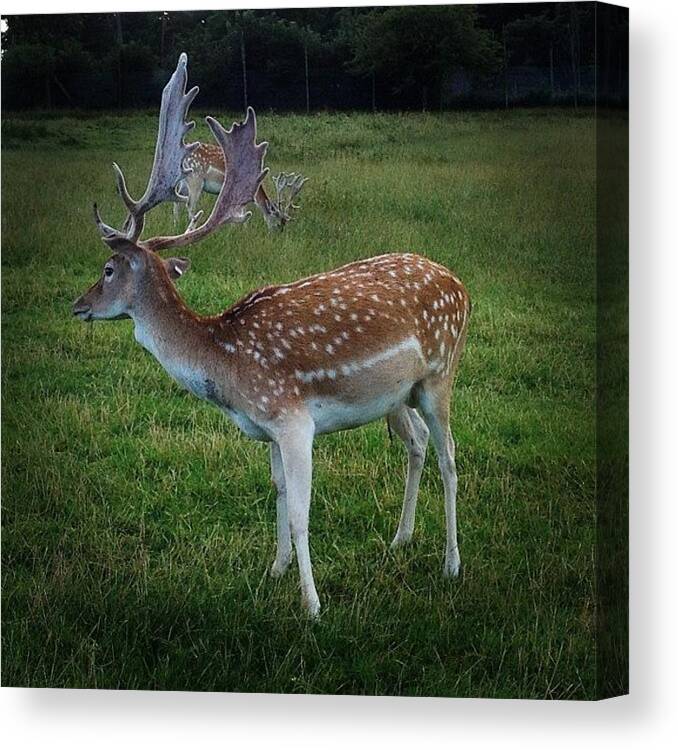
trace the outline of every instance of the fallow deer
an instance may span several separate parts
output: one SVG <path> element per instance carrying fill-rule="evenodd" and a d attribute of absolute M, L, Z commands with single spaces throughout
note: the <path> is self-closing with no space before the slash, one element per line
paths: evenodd
<path fill-rule="evenodd" d="M 188 259 L 160 257 L 158 252 L 195 243 L 225 224 L 247 220 L 244 208 L 253 199 L 266 173 L 262 166 L 267 143 L 256 144 L 256 117 L 251 107 L 244 122 L 226 130 L 211 116 L 206 119 L 230 167 L 208 220 L 181 235 L 140 240 L 146 212 L 166 198 L 185 173 L 184 158 L 195 147 L 182 141 L 190 126 L 184 119 L 195 90 L 185 93 L 187 59 L 184 54 L 164 92 L 156 156 L 144 197 L 135 202 L 127 191 L 121 170 L 117 170 L 118 187 L 129 214 L 121 232 L 103 223 L 95 205 L 95 220 L 103 240 L 112 251 L 100 278 L 74 303 L 73 313 L 83 320 L 132 318 L 135 337 L 182 387 L 219 408 L 249 437 L 270 443 L 271 473 L 277 492 L 277 550 L 270 574 L 280 576 L 288 569 L 294 548 L 300 574 L 303 605 L 311 616 L 317 616 L 320 605 L 314 582 L 309 549 L 308 524 L 311 495 L 312 447 L 316 435 L 357 427 L 385 417 L 394 433 L 403 440 L 409 456 L 403 507 L 393 546 L 404 544 L 412 538 L 417 496 L 429 435 L 436 451 L 444 488 L 446 526 L 445 575 L 456 576 L 460 569 L 456 522 L 457 479 L 453 440 L 449 426 L 449 408 L 454 376 L 464 345 L 470 313 L 470 299 L 460 280 L 445 267 L 415 254 L 381 255 L 296 281 L 257 289 L 219 315 L 201 315 L 187 308 L 173 282 L 189 267 Z"/>
<path fill-rule="evenodd" d="M 190 223 L 199 218 L 198 203 L 203 192 L 215 195 L 219 193 L 226 169 L 222 150 L 219 146 L 199 142 L 193 152 L 187 156 L 185 165 L 190 171 L 186 178 L 180 181 L 174 206 L 174 221 L 178 223 L 182 205 L 186 205 Z M 270 230 L 281 229 L 292 219 L 293 211 L 299 207 L 294 202 L 307 179 L 297 173 L 280 173 L 272 178 L 276 193 L 275 199 L 270 197 L 263 185 L 259 186 L 254 198 L 254 202 L 261 212 Z"/>

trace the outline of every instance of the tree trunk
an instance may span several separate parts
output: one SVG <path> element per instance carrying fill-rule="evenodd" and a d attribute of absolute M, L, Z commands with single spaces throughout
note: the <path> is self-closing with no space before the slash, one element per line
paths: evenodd
<path fill-rule="evenodd" d="M 160 68 L 163 67 L 165 47 L 165 38 L 166 16 L 162 13 L 160 20 L 160 58 Z"/>
<path fill-rule="evenodd" d="M 242 66 L 243 88 L 244 109 L 247 110 L 248 106 L 247 74 L 246 61 L 246 53 L 244 32 L 242 30 L 240 36 L 241 60 Z"/>
<path fill-rule="evenodd" d="M 509 96 L 508 73 L 508 52 L 507 47 L 505 27 L 504 26 L 502 30 L 503 50 L 503 59 L 504 81 L 505 109 L 509 109 Z"/>
<path fill-rule="evenodd" d="M 375 113 L 376 111 L 376 75 L 374 69 L 371 72 L 371 98 L 372 112 Z"/>
<path fill-rule="evenodd" d="M 306 113 L 309 114 L 310 112 L 310 95 L 309 76 L 308 53 L 308 47 L 306 43 L 304 45 L 305 78 L 305 83 L 306 105 Z"/>
<path fill-rule="evenodd" d="M 555 101 L 555 89 L 554 66 L 554 53 L 553 42 L 551 42 L 550 47 L 550 80 L 551 102 Z"/>
<path fill-rule="evenodd" d="M 119 109 L 123 107 L 124 95 L 123 70 L 123 33 L 120 13 L 115 13 L 116 34 L 117 54 L 117 105 Z"/>
<path fill-rule="evenodd" d="M 66 99 L 71 107 L 74 107 L 75 105 L 74 101 L 69 93 L 65 87 L 55 73 L 53 79 L 55 83 Z"/>
<path fill-rule="evenodd" d="M 573 83 L 574 101 L 574 106 L 577 110 L 579 101 L 579 75 L 578 66 L 577 43 L 577 35 L 576 20 L 577 22 L 576 10 L 573 3 L 571 7 L 570 40 L 571 62 Z"/>
<path fill-rule="evenodd" d="M 611 87 L 611 43 L 609 27 L 607 25 L 605 37 L 605 59 L 603 67 L 604 80 L 603 89 L 603 95 L 606 101 L 609 99 Z M 598 60 L 595 61 L 598 65 Z"/>

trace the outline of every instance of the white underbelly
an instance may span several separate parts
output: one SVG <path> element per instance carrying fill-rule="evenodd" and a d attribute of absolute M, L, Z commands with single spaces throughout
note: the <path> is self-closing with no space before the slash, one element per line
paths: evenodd
<path fill-rule="evenodd" d="M 199 398 L 213 403 L 225 413 L 236 425 L 240 430 L 253 439 L 266 441 L 270 440 L 270 436 L 249 418 L 245 413 L 226 405 L 220 396 L 214 381 L 196 369 L 172 362 L 165 365 L 168 372 L 178 384 Z"/>
<path fill-rule="evenodd" d="M 210 167 L 205 176 L 203 187 L 204 191 L 210 194 L 217 194 L 220 192 L 224 177 L 222 173 Z"/>
<path fill-rule="evenodd" d="M 206 193 L 214 195 L 218 195 L 221 189 L 222 183 L 206 180 L 204 184 L 203 188 Z"/>
<path fill-rule="evenodd" d="M 247 415 L 230 407 L 223 407 L 223 410 L 242 432 L 249 437 L 256 440 L 266 441 L 270 441 L 270 436 L 250 419 Z"/>
<path fill-rule="evenodd" d="M 405 382 L 397 390 L 381 394 L 367 401 L 353 402 L 343 401 L 333 398 L 317 396 L 308 400 L 306 404 L 314 422 L 316 434 L 321 434 L 358 427 L 380 419 L 405 403 L 413 387 L 414 382 Z"/>

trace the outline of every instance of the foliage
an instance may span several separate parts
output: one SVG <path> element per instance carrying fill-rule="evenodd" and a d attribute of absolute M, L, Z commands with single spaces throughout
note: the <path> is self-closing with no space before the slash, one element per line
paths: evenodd
<path fill-rule="evenodd" d="M 3 105 L 5 109 L 63 107 L 98 108 L 154 106 L 166 76 L 181 50 L 189 52 L 191 77 L 201 85 L 201 104 L 242 109 L 246 80 L 248 102 L 261 109 L 296 110 L 306 108 L 308 91 L 311 109 L 354 110 L 377 106 L 385 110 L 437 109 L 449 105 L 449 80 L 461 74 L 470 84 L 469 103 L 488 103 L 481 95 L 484 86 L 504 103 L 504 78 L 496 75 L 503 62 L 503 44 L 507 44 L 507 62 L 549 68 L 555 48 L 555 65 L 566 72 L 558 86 L 568 95 L 581 93 L 583 83 L 579 68 L 594 65 L 596 44 L 594 5 L 587 3 L 517 4 L 357 8 L 278 9 L 274 10 L 155 12 L 127 14 L 88 14 L 49 16 L 10 16 L 3 40 Z M 628 30 L 625 15 L 605 25 L 603 44 L 622 44 L 614 29 Z M 607 81 L 618 80 L 627 62 L 616 54 L 607 63 L 619 67 Z"/>
<path fill-rule="evenodd" d="M 499 64 L 499 46 L 489 33 L 476 25 L 476 10 L 470 6 L 433 6 L 424 11 L 418 6 L 402 6 L 376 10 L 350 18 L 350 30 L 344 32 L 353 49 L 352 65 L 360 72 L 377 74 L 380 80 L 396 90 L 415 87 L 421 95 L 422 106 L 425 110 L 430 90 L 435 92 L 435 101 L 440 100 L 440 88 L 445 72 L 454 68 L 463 68 L 473 73 L 492 72 Z"/>

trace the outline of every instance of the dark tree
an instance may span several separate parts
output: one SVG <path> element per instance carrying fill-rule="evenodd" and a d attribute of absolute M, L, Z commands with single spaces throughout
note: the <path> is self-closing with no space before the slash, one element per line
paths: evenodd
<path fill-rule="evenodd" d="M 475 74 L 489 73 L 496 69 L 499 61 L 499 45 L 490 33 L 478 26 L 476 10 L 470 6 L 436 6 L 424 8 L 403 6 L 384 9 L 376 9 L 369 13 L 350 17 L 346 22 L 350 25 L 345 34 L 351 41 L 353 56 L 351 63 L 355 70 L 378 79 L 404 98 L 418 96 L 422 111 L 428 109 L 432 100 L 440 103 L 442 82 L 447 71 L 456 67 Z"/>
<path fill-rule="evenodd" d="M 443 6 L 161 12 L 7 17 L 8 29 L 3 35 L 2 92 L 4 108 L 155 108 L 162 88 L 180 51 L 189 53 L 191 80 L 202 88 L 196 107 L 217 107 L 240 111 L 248 104 L 265 109 L 309 111 L 316 109 L 427 109 L 453 106 L 504 105 L 511 101 L 541 104 L 568 99 L 577 105 L 593 102 L 596 56 L 594 4 L 585 2 Z M 598 43 L 606 73 L 600 84 L 609 98 L 626 96 L 626 59 L 618 56 L 614 25 L 608 26 Z"/>

